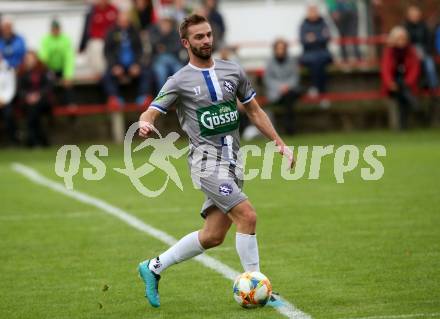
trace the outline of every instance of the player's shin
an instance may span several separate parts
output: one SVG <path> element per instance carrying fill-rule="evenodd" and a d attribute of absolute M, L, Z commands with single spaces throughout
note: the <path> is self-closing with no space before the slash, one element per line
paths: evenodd
<path fill-rule="evenodd" d="M 149 265 L 149 269 L 155 273 L 159 275 L 163 271 L 172 265 L 179 263 L 194 257 L 204 252 L 204 249 L 200 243 L 198 236 L 198 231 L 189 234 L 180 239 L 177 243 L 172 246 L 166 251 L 155 258 L 151 259 Z"/>
<path fill-rule="evenodd" d="M 251 271 L 260 271 L 259 264 L 259 256 L 257 239 L 255 234 L 245 234 L 236 232 L 236 249 L 243 267 L 246 272 Z"/>

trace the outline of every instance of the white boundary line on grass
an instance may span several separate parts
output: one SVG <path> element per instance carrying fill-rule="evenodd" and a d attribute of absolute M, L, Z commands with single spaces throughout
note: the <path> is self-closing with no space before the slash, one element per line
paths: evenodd
<path fill-rule="evenodd" d="M 125 211 L 102 200 L 78 191 L 66 189 L 63 184 L 53 181 L 43 176 L 35 170 L 29 167 L 19 163 L 12 163 L 12 169 L 37 184 L 41 185 L 72 198 L 100 209 L 106 213 L 115 217 L 121 220 L 132 227 L 149 235 L 169 245 L 173 245 L 177 240 L 168 234 L 145 223 L 141 220 Z M 224 264 L 216 259 L 205 254 L 195 257 L 196 260 L 205 266 L 219 273 L 227 279 L 234 280 L 239 273 L 235 270 Z M 274 308 L 281 314 L 292 319 L 312 319 L 312 317 L 298 309 L 286 300 L 282 298 L 285 306 Z"/>
<path fill-rule="evenodd" d="M 373 316 L 366 317 L 348 318 L 344 318 L 347 319 L 400 319 L 417 318 L 424 317 L 422 318 L 435 317 L 439 317 L 440 319 L 440 313 L 436 313 L 424 314 L 419 313 L 417 314 L 409 314 L 393 315 Z"/>

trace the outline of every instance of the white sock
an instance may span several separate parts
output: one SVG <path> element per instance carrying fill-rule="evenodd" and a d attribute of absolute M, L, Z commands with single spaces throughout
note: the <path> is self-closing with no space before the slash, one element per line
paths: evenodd
<path fill-rule="evenodd" d="M 198 236 L 198 231 L 189 234 L 180 239 L 177 243 L 172 246 L 166 251 L 157 257 L 150 260 L 149 267 L 150 270 L 159 275 L 163 271 L 172 265 L 176 264 L 196 256 L 204 252 L 204 249 L 200 243 Z"/>
<path fill-rule="evenodd" d="M 241 261 L 243 267 L 245 272 L 260 271 L 259 264 L 259 255 L 258 248 L 257 239 L 255 234 L 252 235 L 239 233 L 237 231 L 236 236 L 236 249 Z"/>

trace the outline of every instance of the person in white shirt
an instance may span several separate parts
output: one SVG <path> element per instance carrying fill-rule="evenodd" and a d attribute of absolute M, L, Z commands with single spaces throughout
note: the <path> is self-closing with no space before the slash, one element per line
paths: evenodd
<path fill-rule="evenodd" d="M 14 111 L 13 107 L 12 102 L 16 94 L 16 75 L 14 69 L 8 65 L 7 61 L 0 55 L 0 116 L 3 120 L 6 131 L 6 136 L 10 144 L 17 144 L 18 140 L 16 134 L 16 129 L 14 115 Z"/>

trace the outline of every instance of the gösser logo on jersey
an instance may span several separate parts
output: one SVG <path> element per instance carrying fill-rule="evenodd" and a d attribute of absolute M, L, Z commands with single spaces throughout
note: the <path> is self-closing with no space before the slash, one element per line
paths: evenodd
<path fill-rule="evenodd" d="M 231 101 L 226 101 L 226 102 L 215 105 L 200 108 L 196 110 L 199 125 L 201 134 L 203 137 L 215 135 L 232 131 L 238 128 L 239 122 L 239 114 L 237 110 L 235 102 Z"/>
<path fill-rule="evenodd" d="M 222 183 L 219 187 L 219 193 L 224 196 L 228 196 L 228 195 L 232 194 L 233 190 L 233 188 L 230 184 L 226 183 Z"/>

